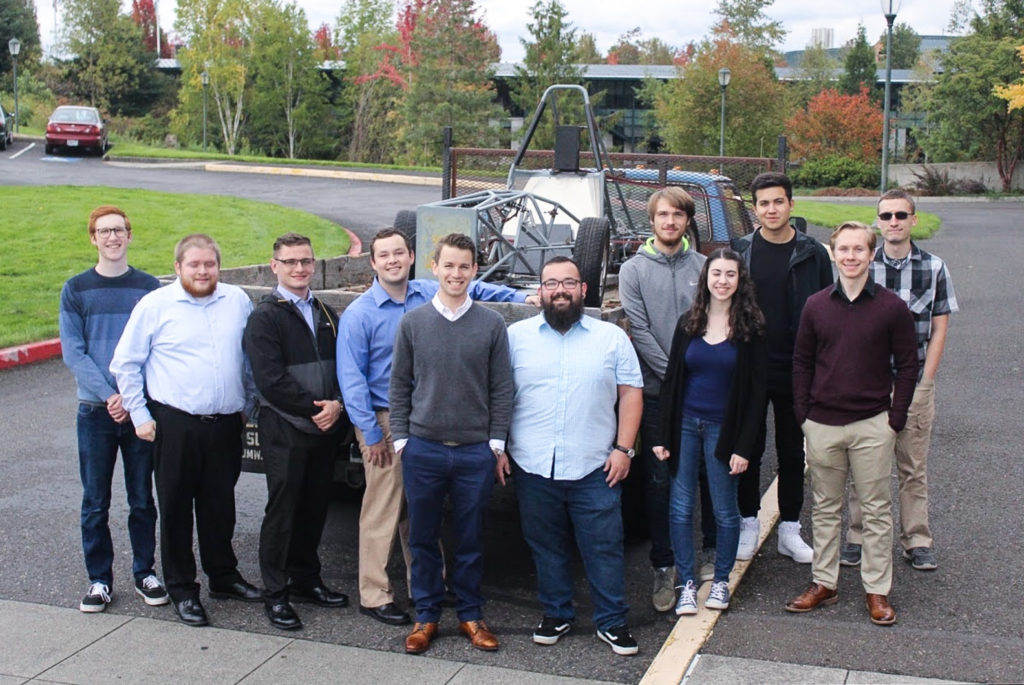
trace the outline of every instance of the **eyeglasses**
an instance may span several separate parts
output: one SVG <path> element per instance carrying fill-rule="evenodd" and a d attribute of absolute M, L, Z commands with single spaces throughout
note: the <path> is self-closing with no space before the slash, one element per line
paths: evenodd
<path fill-rule="evenodd" d="M 544 289 L 550 291 L 556 290 L 560 285 L 567 290 L 575 290 L 580 284 L 580 280 L 573 278 L 566 278 L 560 280 L 552 279 L 544 280 L 541 284 Z"/>
<path fill-rule="evenodd" d="M 289 268 L 293 268 L 298 265 L 305 267 L 312 266 L 315 260 L 311 258 L 291 259 L 282 259 L 274 258 L 275 261 Z"/>
<path fill-rule="evenodd" d="M 126 228 L 120 227 L 114 228 L 104 228 L 96 229 L 95 233 L 102 238 L 109 238 L 111 235 L 119 237 L 123 236 L 128 232 Z"/>
<path fill-rule="evenodd" d="M 878 218 L 883 221 L 890 221 L 894 215 L 896 219 L 902 221 L 906 219 L 913 214 L 905 211 L 899 211 L 895 212 L 883 212 L 878 214 Z"/>

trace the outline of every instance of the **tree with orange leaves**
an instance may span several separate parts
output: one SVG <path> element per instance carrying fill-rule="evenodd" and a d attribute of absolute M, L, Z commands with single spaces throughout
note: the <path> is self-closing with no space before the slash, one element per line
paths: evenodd
<path fill-rule="evenodd" d="M 862 86 L 857 95 L 844 95 L 833 89 L 824 90 L 810 100 L 806 109 L 797 113 L 786 122 L 786 130 L 790 138 L 790 145 L 794 157 L 812 159 L 838 155 L 870 163 L 879 160 L 883 118 L 882 110 L 869 98 L 867 87 Z"/>

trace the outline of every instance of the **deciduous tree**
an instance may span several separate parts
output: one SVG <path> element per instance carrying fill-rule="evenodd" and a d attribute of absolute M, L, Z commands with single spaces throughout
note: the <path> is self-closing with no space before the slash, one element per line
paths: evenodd
<path fill-rule="evenodd" d="M 1008 111 L 1012 111 L 1024 108 L 1024 76 L 1021 80 L 1008 86 L 997 85 L 995 88 L 995 94 L 1008 102 Z M 1018 53 L 1021 61 L 1024 62 L 1024 45 L 1018 47 Z"/>
<path fill-rule="evenodd" d="M 763 10 L 773 4 L 776 0 L 719 0 L 714 13 L 720 17 L 720 21 L 713 29 L 713 35 L 719 37 L 728 37 L 758 52 L 767 59 L 774 57 L 787 32 L 781 21 L 769 19 Z"/>
<path fill-rule="evenodd" d="M 597 64 L 604 63 L 605 60 L 597 49 L 595 36 L 592 33 L 584 32 L 580 34 L 576 44 L 576 52 L 574 60 L 577 64 Z"/>
<path fill-rule="evenodd" d="M 799 112 L 788 120 L 785 127 L 789 138 L 793 156 L 810 159 L 832 156 L 842 156 L 865 162 L 877 162 L 880 156 L 880 145 L 883 121 L 883 114 L 880 109 L 871 99 L 865 87 L 856 95 L 844 95 L 833 89 L 821 92 L 810 100 L 806 109 Z"/>
<path fill-rule="evenodd" d="M 836 87 L 835 71 L 839 64 L 822 46 L 812 46 L 805 49 L 798 68 L 799 79 L 789 86 L 796 96 L 797 100 L 802 108 L 816 95 L 828 89 Z"/>

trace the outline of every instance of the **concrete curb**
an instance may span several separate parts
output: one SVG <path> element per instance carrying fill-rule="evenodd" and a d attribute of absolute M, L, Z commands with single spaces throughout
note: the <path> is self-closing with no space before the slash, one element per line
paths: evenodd
<path fill-rule="evenodd" d="M 0 370 L 6 369 L 47 360 L 61 355 L 61 344 L 59 338 L 46 340 L 0 349 Z"/>

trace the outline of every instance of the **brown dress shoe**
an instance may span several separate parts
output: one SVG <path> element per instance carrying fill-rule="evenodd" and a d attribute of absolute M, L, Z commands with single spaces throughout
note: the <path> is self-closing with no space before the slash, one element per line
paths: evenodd
<path fill-rule="evenodd" d="M 472 620 L 459 623 L 459 630 L 470 639 L 472 646 L 478 649 L 486 651 L 496 651 L 499 647 L 499 642 L 495 635 L 489 630 L 483 620 Z"/>
<path fill-rule="evenodd" d="M 866 602 L 871 622 L 878 625 L 888 626 L 896 623 L 896 615 L 894 610 L 889 603 L 886 595 L 866 593 Z"/>
<path fill-rule="evenodd" d="M 425 652 L 429 647 L 438 630 L 438 624 L 435 622 L 428 622 L 424 623 L 416 622 L 412 631 L 407 637 L 405 643 L 405 647 L 406 653 L 413 654 L 419 654 Z"/>
<path fill-rule="evenodd" d="M 821 605 L 827 605 L 834 604 L 838 599 L 838 594 L 837 590 L 829 589 L 824 586 L 814 582 L 804 593 L 786 603 L 785 610 L 796 613 L 805 613 L 811 611 Z"/>

